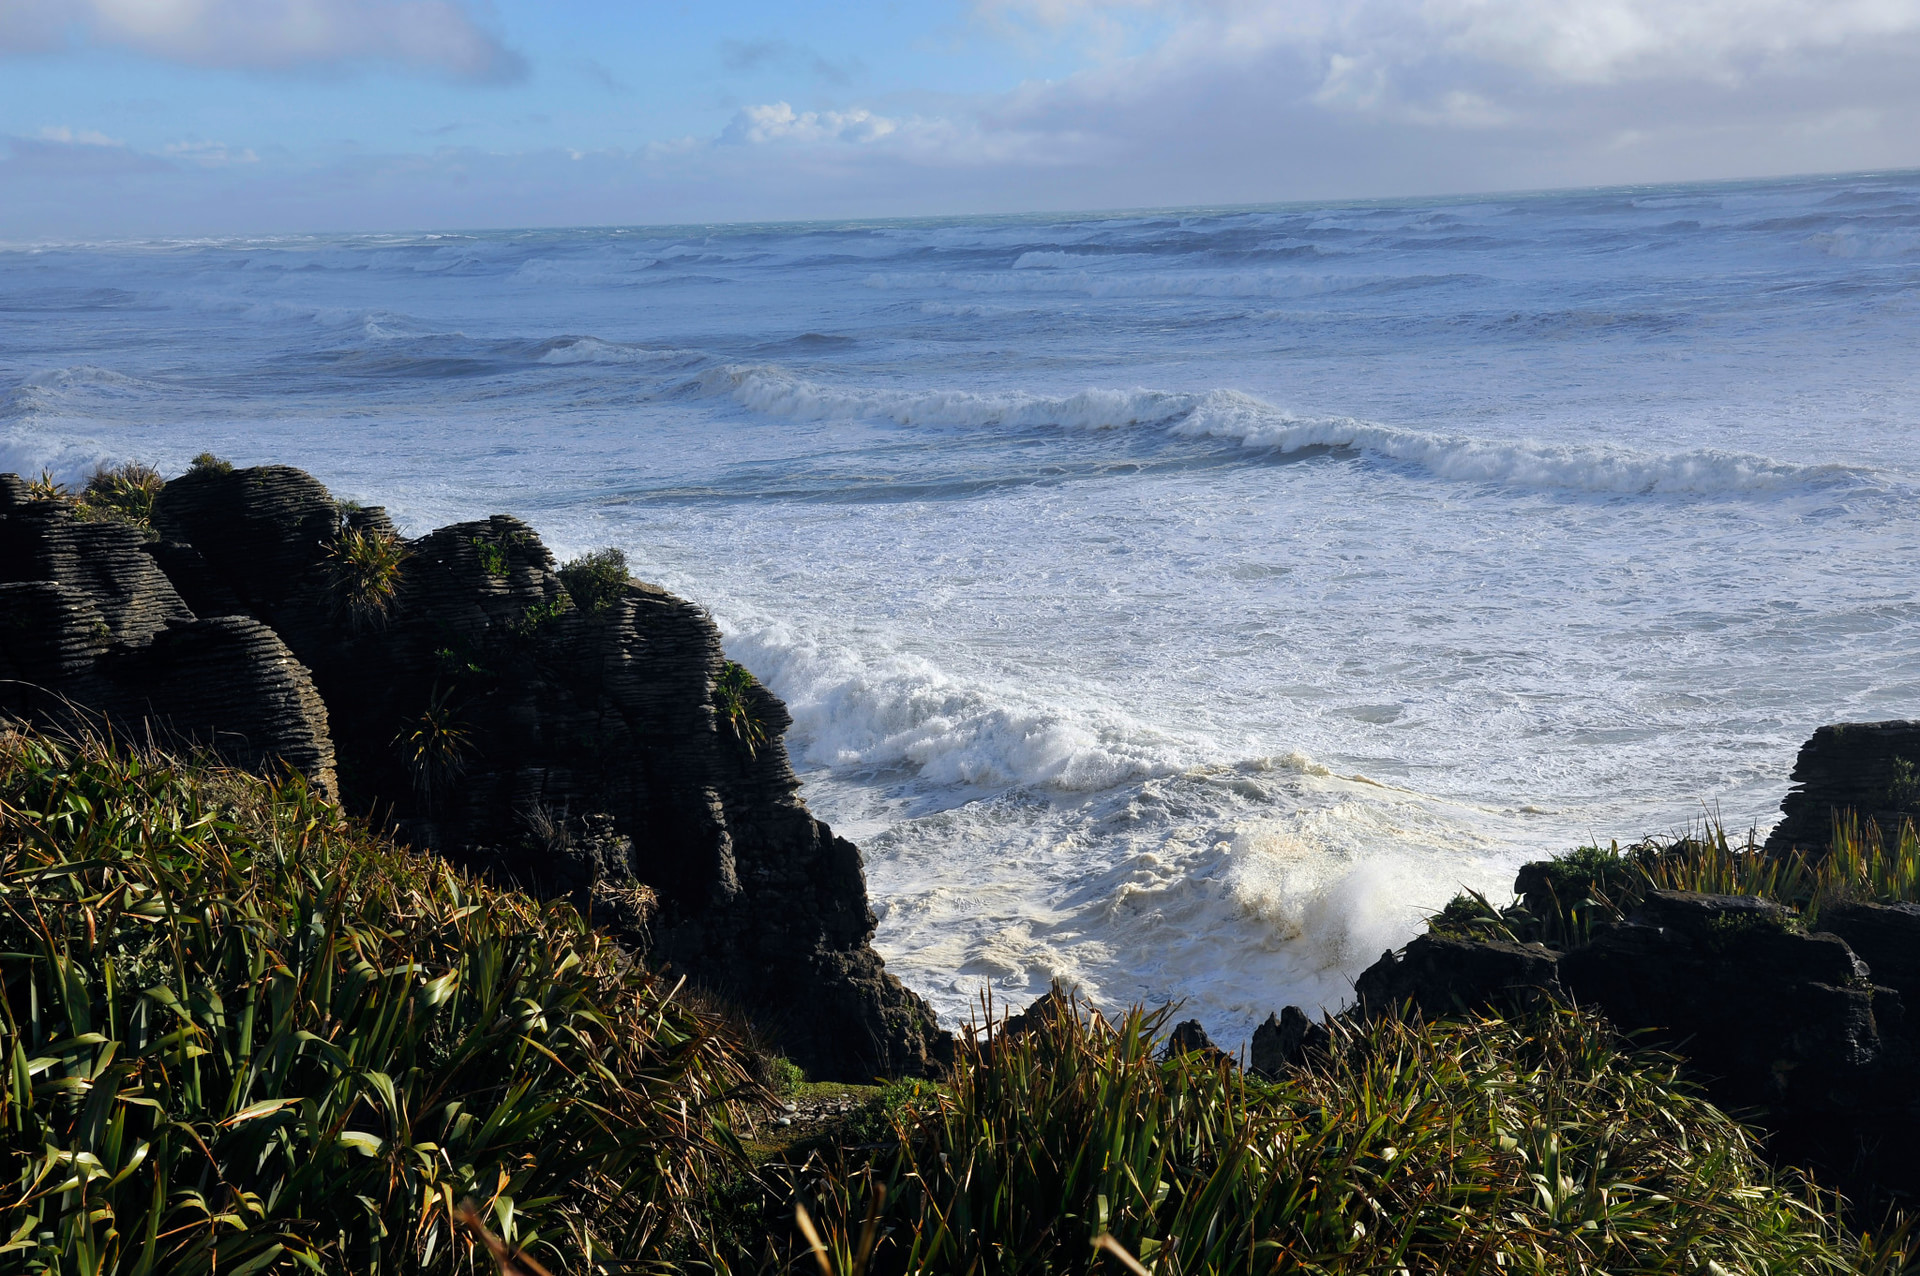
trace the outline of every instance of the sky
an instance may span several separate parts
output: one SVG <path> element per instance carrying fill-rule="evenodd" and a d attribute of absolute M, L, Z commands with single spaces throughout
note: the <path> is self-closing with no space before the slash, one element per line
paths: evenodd
<path fill-rule="evenodd" d="M 870 218 L 1358 199 L 1920 167 L 1920 0 L 928 0 L 901 2 L 519 0 L 0 0 L 0 242 L 120 237 Z"/>

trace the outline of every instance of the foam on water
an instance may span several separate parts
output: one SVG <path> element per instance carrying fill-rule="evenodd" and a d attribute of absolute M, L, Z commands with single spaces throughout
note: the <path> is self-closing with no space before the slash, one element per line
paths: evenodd
<path fill-rule="evenodd" d="M 1498 893 L 1519 860 L 1585 840 L 1667 829 L 1713 807 L 1738 827 L 1771 819 L 1799 742 L 1819 722 L 1919 713 L 1920 387 L 1910 373 L 1920 306 L 1920 178 L 1898 175 L 1457 202 L 912 223 L 275 238 L 0 250 L 0 468 L 73 480 L 102 460 L 134 456 L 176 472 L 198 451 L 307 466 L 343 496 L 386 505 L 409 532 L 504 509 L 528 519 L 562 555 L 614 543 L 642 574 L 708 606 L 738 658 L 790 703 L 790 747 L 813 808 L 862 844 L 888 963 L 952 1018 L 985 986 L 1017 1003 L 1064 977 L 1108 1003 L 1179 998 L 1229 1045 L 1280 1004 L 1338 1004 L 1358 970 L 1463 885 Z"/>

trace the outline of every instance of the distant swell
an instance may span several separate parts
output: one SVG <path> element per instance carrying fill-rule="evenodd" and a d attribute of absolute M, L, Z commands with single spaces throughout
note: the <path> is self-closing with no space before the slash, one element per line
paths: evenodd
<path fill-rule="evenodd" d="M 1237 391 L 1215 390 L 1196 394 L 1143 390 L 1088 389 L 1062 398 L 1019 392 L 991 393 L 830 387 L 792 376 L 778 367 L 730 365 L 705 372 L 698 384 L 704 393 L 727 395 L 756 413 L 802 420 L 873 419 L 926 427 L 1000 427 L 1105 430 L 1155 425 L 1178 437 L 1233 439 L 1248 447 L 1290 453 L 1312 448 L 1350 449 L 1419 468 L 1447 480 L 1608 494 L 1716 495 L 1869 485 L 1876 474 L 1860 466 L 1795 464 L 1746 453 L 1707 448 L 1655 454 L 1607 445 L 1568 445 L 1482 439 L 1405 429 L 1346 418 L 1304 418 Z"/>

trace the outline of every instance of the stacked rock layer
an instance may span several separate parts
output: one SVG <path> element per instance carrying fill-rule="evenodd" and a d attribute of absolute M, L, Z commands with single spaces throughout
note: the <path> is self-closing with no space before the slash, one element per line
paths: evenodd
<path fill-rule="evenodd" d="M 201 468 L 167 484 L 153 506 L 154 535 L 116 522 L 81 520 L 67 501 L 36 498 L 16 476 L 0 476 L 0 709 L 41 724 L 90 718 L 139 737 L 206 748 L 248 768 L 288 764 L 416 843 L 540 892 L 570 894 L 627 942 L 733 1004 L 814 1076 L 859 1079 L 924 1071 L 945 1043 L 926 1005 L 887 973 L 870 943 L 874 928 L 859 851 L 806 811 L 780 737 L 791 721 L 776 696 L 752 683 L 723 712 L 715 693 L 725 663 L 718 632 L 699 606 L 637 581 L 588 608 L 574 604 L 538 534 L 510 516 L 454 525 L 402 543 L 382 510 L 341 506 L 315 478 L 292 468 L 271 466 L 233 471 Z M 379 540 L 398 562 L 368 606 L 339 556 L 352 533 Z"/>

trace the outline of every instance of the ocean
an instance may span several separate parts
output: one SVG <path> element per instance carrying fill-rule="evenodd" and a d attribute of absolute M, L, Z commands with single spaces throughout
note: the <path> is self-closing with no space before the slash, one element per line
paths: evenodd
<path fill-rule="evenodd" d="M 797 721 L 788 742 L 810 805 L 864 848 L 882 954 L 951 1024 L 984 993 L 1017 1006 L 1062 978 L 1106 1006 L 1177 999 L 1229 1047 L 1280 1005 L 1340 1006 L 1356 973 L 1462 887 L 1503 894 L 1523 859 L 1718 818 L 1734 831 L 1771 824 L 1799 743 L 1824 721 L 1920 716 L 1920 173 L 1412 201 L 884 222 L 140 241 L 0 248 L 0 469 L 77 478 L 99 461 L 134 457 L 175 473 L 197 452 L 306 467 L 341 495 L 387 506 L 407 532 L 504 510 L 531 522 L 562 556 L 614 544 L 642 576 L 705 604 L 736 657 L 786 699 Z"/>

